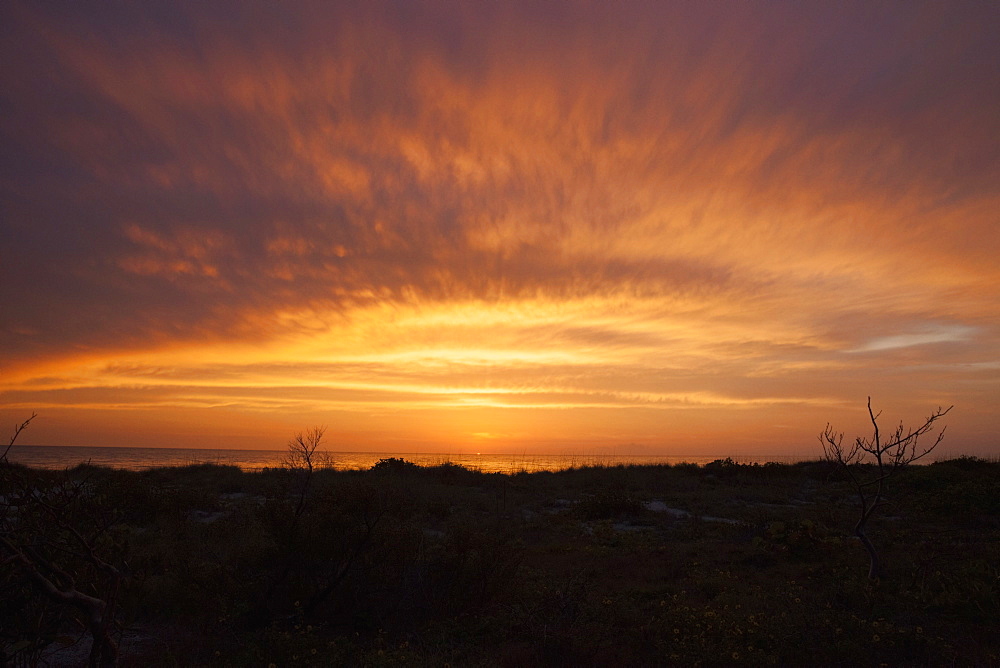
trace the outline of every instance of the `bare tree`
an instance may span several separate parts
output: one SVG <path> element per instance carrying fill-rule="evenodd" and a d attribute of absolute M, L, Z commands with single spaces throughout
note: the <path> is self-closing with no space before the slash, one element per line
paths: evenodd
<path fill-rule="evenodd" d="M 295 470 L 303 470 L 311 473 L 326 463 L 322 452 L 317 452 L 327 427 L 315 427 L 305 433 L 299 432 L 290 440 L 287 446 L 287 452 L 282 463 L 287 468 Z"/>
<path fill-rule="evenodd" d="M 297 480 L 297 490 L 288 495 L 295 499 L 291 516 L 285 524 L 279 542 L 281 549 L 279 558 L 281 564 L 269 586 L 263 590 L 261 599 L 257 603 L 252 615 L 258 625 L 270 621 L 272 614 L 271 607 L 277 591 L 287 584 L 290 576 L 300 565 L 299 549 L 301 538 L 302 525 L 308 518 L 310 490 L 316 470 L 328 465 L 329 461 L 320 449 L 326 427 L 313 427 L 310 431 L 296 433 L 287 444 L 287 450 L 282 462 L 283 467 L 292 472 Z"/>
<path fill-rule="evenodd" d="M 854 532 L 866 549 L 870 559 L 869 580 L 877 580 L 882 574 L 882 566 L 878 552 L 866 534 L 867 524 L 877 510 L 887 503 L 885 493 L 888 480 L 908 465 L 924 457 L 934 450 L 944 438 L 944 426 L 929 445 L 920 445 L 920 438 L 933 431 L 936 422 L 951 410 L 953 405 L 946 409 L 939 408 L 930 414 L 920 426 L 914 429 L 907 429 L 902 423 L 888 436 L 881 433 L 878 423 L 881 412 L 874 413 L 868 396 L 868 411 L 873 430 L 871 437 L 857 437 L 851 445 L 843 446 L 843 432 L 836 432 L 829 423 L 819 437 L 826 460 L 836 463 L 844 470 L 858 493 L 859 516 L 854 528 Z"/>
<path fill-rule="evenodd" d="M 323 456 L 326 454 L 318 451 L 327 427 L 315 427 L 305 433 L 299 432 L 288 442 L 286 455 L 282 462 L 285 467 L 301 474 L 298 498 L 293 519 L 297 522 L 304 511 L 309 490 L 315 470 L 328 464 L 328 460 Z"/>

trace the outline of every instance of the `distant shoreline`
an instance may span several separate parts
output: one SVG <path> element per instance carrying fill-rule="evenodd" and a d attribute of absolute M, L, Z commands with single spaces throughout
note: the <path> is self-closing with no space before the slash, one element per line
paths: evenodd
<path fill-rule="evenodd" d="M 553 471 L 586 466 L 597 466 L 675 464 L 706 464 L 716 460 L 730 459 L 741 464 L 759 464 L 770 463 L 791 464 L 811 459 L 799 456 L 783 455 L 749 456 L 715 455 L 575 454 L 535 454 L 513 453 L 485 454 L 434 453 L 325 451 L 323 456 L 329 459 L 329 465 L 337 469 L 367 469 L 383 458 L 401 458 L 422 466 L 433 466 L 449 463 L 484 472 Z M 34 468 L 63 469 L 86 463 L 113 468 L 139 470 L 168 466 L 182 466 L 194 464 L 210 464 L 231 465 L 247 470 L 281 466 L 286 450 L 199 449 L 195 448 L 137 448 L 118 446 L 79 446 L 15 445 L 9 454 L 11 460 Z"/>

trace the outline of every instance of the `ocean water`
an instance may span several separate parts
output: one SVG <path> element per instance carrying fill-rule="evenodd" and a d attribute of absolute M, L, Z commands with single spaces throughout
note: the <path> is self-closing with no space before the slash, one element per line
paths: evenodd
<path fill-rule="evenodd" d="M 8 454 L 9 459 L 35 468 L 58 469 L 70 468 L 82 463 L 132 470 L 208 463 L 237 466 L 246 470 L 281 466 L 287 450 L 245 450 L 166 448 L 91 447 L 14 445 Z M 482 454 L 367 452 L 323 452 L 332 467 L 339 469 L 368 469 L 381 459 L 391 457 L 401 458 L 422 466 L 432 466 L 448 463 L 486 472 L 553 471 L 585 466 L 611 466 L 631 464 L 673 464 L 685 462 L 703 464 L 726 456 L 670 456 L 585 454 L 557 455 L 523 454 Z M 733 459 L 742 463 L 773 461 L 792 463 L 796 458 L 779 456 L 756 459 Z"/>

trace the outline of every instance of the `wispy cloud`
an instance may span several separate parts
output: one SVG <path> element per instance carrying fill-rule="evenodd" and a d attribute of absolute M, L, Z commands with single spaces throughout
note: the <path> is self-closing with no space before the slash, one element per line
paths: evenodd
<path fill-rule="evenodd" d="M 849 352 L 868 352 L 879 351 L 938 343 L 962 343 L 970 340 L 976 331 L 973 327 L 961 325 L 950 325 L 936 324 L 926 326 L 915 332 L 877 337 L 869 341 L 862 346 Z"/>

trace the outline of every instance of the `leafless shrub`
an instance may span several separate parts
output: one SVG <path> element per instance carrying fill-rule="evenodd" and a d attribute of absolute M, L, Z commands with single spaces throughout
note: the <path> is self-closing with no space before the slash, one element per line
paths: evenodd
<path fill-rule="evenodd" d="M 322 427 L 315 427 L 305 433 L 299 432 L 290 440 L 287 446 L 287 452 L 281 463 L 287 468 L 311 473 L 316 469 L 330 466 L 330 460 L 328 454 L 319 450 L 326 428 Z"/>
<path fill-rule="evenodd" d="M 858 493 L 859 516 L 854 528 L 854 533 L 863 544 L 870 558 L 869 579 L 876 580 L 882 575 L 883 567 L 876 549 L 866 534 L 868 522 L 879 508 L 885 504 L 887 482 L 902 469 L 932 452 L 943 439 L 945 428 L 941 428 L 934 441 L 927 445 L 920 445 L 920 438 L 934 430 L 936 422 L 950 411 L 953 407 L 945 409 L 939 408 L 930 414 L 918 428 L 907 428 L 901 423 L 888 437 L 881 432 L 878 422 L 881 412 L 874 413 L 869 396 L 867 406 L 873 432 L 870 437 L 857 437 L 852 444 L 845 446 L 843 442 L 844 433 L 835 431 L 829 423 L 819 436 L 825 459 L 835 463 L 845 472 Z"/>
<path fill-rule="evenodd" d="M 4 492 L 0 501 L 0 568 L 10 583 L 25 582 L 56 607 L 69 607 L 76 611 L 77 618 L 92 638 L 89 666 L 111 666 L 117 663 L 118 649 L 112 635 L 116 606 L 124 574 L 104 553 L 102 543 L 114 519 L 91 502 L 92 491 L 85 481 L 64 476 L 51 480 L 42 480 L 26 469 L 12 465 L 6 457 L 18 437 L 35 417 L 33 416 L 18 426 L 0 458 L 0 488 Z M 13 643 L 20 651 L 39 652 L 44 639 L 35 638 Z"/>

